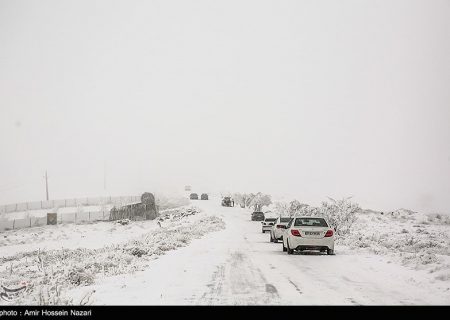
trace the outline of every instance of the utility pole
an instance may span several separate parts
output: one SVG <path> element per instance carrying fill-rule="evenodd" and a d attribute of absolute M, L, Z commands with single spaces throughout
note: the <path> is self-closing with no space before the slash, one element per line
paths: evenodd
<path fill-rule="evenodd" d="M 49 198 L 48 185 L 48 182 L 47 169 L 45 173 L 46 189 L 46 199 L 48 202 Z"/>

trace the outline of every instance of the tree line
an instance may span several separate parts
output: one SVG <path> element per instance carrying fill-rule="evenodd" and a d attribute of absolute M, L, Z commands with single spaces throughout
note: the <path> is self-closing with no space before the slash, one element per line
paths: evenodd
<path fill-rule="evenodd" d="M 351 196 L 338 200 L 328 197 L 328 201 L 322 201 L 321 205 L 317 207 L 303 203 L 295 199 L 291 201 L 277 201 L 273 203 L 270 195 L 259 192 L 257 193 L 235 193 L 233 196 L 236 204 L 243 208 L 249 208 L 255 211 L 262 211 L 263 208 L 271 206 L 275 215 L 287 217 L 302 216 L 320 216 L 326 218 L 331 225 L 335 226 L 339 235 L 344 235 L 350 232 L 351 227 L 357 218 L 357 213 L 362 210 L 358 203 L 351 201 Z"/>

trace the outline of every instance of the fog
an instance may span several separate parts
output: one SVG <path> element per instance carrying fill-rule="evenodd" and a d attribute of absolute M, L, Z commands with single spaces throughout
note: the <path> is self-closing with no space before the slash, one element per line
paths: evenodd
<path fill-rule="evenodd" d="M 294 198 L 315 205 L 328 197 L 351 196 L 365 208 L 392 210 L 403 207 L 427 212 L 450 212 L 450 2 L 446 0 L 314 1 L 197 1 L 34 1 L 0 0 L 0 204 L 46 199 L 44 173 L 48 170 L 50 199 L 105 195 L 136 195 L 145 192 L 178 192 L 189 183 L 197 192 L 262 191 L 287 200 Z"/>

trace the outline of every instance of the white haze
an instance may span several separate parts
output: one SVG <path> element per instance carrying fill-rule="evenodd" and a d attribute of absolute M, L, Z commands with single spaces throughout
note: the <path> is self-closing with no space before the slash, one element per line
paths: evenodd
<path fill-rule="evenodd" d="M 309 1 L 233 1 L 135 1 L 34 1 L 0 0 L 0 203 L 45 199 L 44 172 L 48 169 L 51 198 L 106 195 L 122 195 L 179 190 L 189 183 L 198 191 L 261 191 L 314 204 L 330 197 L 352 196 L 364 207 L 387 210 L 403 207 L 417 210 L 450 212 L 450 4 L 449 0 Z M 103 181 L 106 162 L 106 191 Z"/>

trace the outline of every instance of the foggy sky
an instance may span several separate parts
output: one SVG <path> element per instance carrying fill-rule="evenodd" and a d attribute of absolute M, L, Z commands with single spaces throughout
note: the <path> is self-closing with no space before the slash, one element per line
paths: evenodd
<path fill-rule="evenodd" d="M 428 212 L 450 212 L 450 1 L 379 0 L 375 1 L 348 0 L 242 1 L 173 1 L 32 1 L 0 0 L 0 204 L 45 199 L 44 172 L 48 169 L 51 199 L 83 196 L 139 194 L 145 191 L 178 190 L 188 183 L 197 191 L 262 191 L 316 205 L 327 197 L 353 196 L 363 207 L 386 210 L 406 208 Z M 103 181 L 106 162 L 106 191 Z"/>

